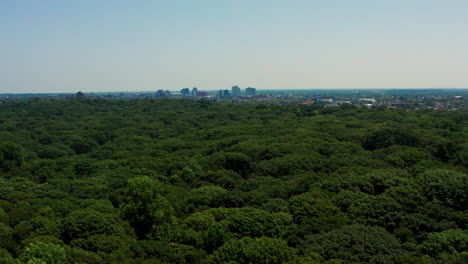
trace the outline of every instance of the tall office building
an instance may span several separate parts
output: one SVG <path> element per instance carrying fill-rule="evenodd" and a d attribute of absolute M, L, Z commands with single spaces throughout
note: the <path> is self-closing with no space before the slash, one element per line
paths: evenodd
<path fill-rule="evenodd" d="M 180 92 L 182 96 L 189 96 L 190 94 L 190 89 L 188 88 L 182 88 Z"/>
<path fill-rule="evenodd" d="M 231 96 L 230 91 L 228 90 L 219 90 L 218 93 L 218 97 L 221 98 L 226 98 Z"/>
<path fill-rule="evenodd" d="M 239 86 L 235 85 L 236 86 L 232 86 L 232 88 L 231 92 L 233 97 L 237 97 L 241 96 L 241 90 Z"/>
<path fill-rule="evenodd" d="M 191 92 L 192 93 L 192 97 L 197 97 L 198 95 L 198 89 L 195 87 L 194 87 Z"/>
<path fill-rule="evenodd" d="M 246 96 L 247 95 L 256 95 L 256 88 L 249 87 L 245 89 Z"/>

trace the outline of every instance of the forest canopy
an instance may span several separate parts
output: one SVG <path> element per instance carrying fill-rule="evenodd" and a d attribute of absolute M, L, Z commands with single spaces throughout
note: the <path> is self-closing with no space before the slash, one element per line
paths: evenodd
<path fill-rule="evenodd" d="M 164 263 L 414 263 L 468 263 L 468 110 L 448 111 L 357 108 L 353 106 L 327 107 L 248 103 L 244 104 L 190 100 L 145 99 L 133 100 L 35 100 L 0 104 L 0 263 L 38 264 L 127 263 L 147 264 Z"/>

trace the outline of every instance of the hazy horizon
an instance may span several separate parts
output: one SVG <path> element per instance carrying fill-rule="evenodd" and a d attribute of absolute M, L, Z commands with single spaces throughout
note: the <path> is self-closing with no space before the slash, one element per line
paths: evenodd
<path fill-rule="evenodd" d="M 448 91 L 453 90 L 467 90 L 462 92 L 468 92 L 468 88 L 428 88 L 421 87 L 417 88 L 279 88 L 271 89 L 269 88 L 259 89 L 256 91 L 261 93 L 265 91 L 293 91 L 326 90 L 324 91 L 334 90 L 338 91 L 343 90 L 380 90 L 444 90 Z M 123 93 L 153 93 L 160 89 L 155 90 L 131 90 L 111 91 L 113 90 L 105 91 L 88 91 L 84 94 L 100 94 Z M 80 90 L 72 91 L 62 92 L 58 91 L 50 92 L 26 92 L 22 93 L 10 92 L 0 92 L 0 94 L 56 94 L 75 94 L 78 92 L 84 92 Z M 229 86 L 228 88 L 216 89 L 198 89 L 201 91 L 211 92 L 215 93 L 220 90 L 230 90 Z M 180 92 L 181 89 L 168 90 L 175 93 Z M 244 91 L 246 87 L 240 90 Z M 166 88 L 161 90 L 167 90 Z M 185 88 L 190 88 L 189 86 Z"/>
<path fill-rule="evenodd" d="M 468 82 L 468 36 L 465 32 L 468 25 L 468 2 L 459 0 L 438 1 L 432 0 L 400 0 L 380 2 L 367 0 L 350 1 L 338 0 L 316 1 L 216 1 L 212 0 L 190 1 L 60 1 L 56 0 L 32 1 L 5 0 L 0 2 L 0 93 L 136 92 L 153 91 L 158 89 L 179 90 L 184 87 L 197 87 L 201 90 L 229 89 L 237 84 L 243 88 L 250 86 L 261 90 L 284 89 L 466 89 Z"/>

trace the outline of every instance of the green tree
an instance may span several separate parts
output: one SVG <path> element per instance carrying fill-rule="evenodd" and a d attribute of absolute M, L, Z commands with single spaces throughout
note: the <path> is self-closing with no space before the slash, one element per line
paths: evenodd
<path fill-rule="evenodd" d="M 8 171 L 12 169 L 13 168 L 18 167 L 23 163 L 24 159 L 23 148 L 19 145 L 13 142 L 9 142 L 8 141 L 0 143 L 0 168 L 4 170 L 4 171 Z"/>
<path fill-rule="evenodd" d="M 223 205 L 224 196 L 228 191 L 221 187 L 217 186 L 206 186 L 194 189 L 193 189 L 188 193 L 186 198 L 188 210 L 193 210 L 198 208 L 213 207 L 218 207 Z"/>
<path fill-rule="evenodd" d="M 238 234 L 239 237 L 243 237 L 247 236 L 254 237 L 258 237 L 266 235 L 269 233 L 271 234 L 275 226 L 275 222 L 273 220 L 272 215 L 266 211 L 259 209 L 248 207 L 239 208 L 231 209 L 225 219 L 226 225 L 231 232 Z"/>
<path fill-rule="evenodd" d="M 427 234 L 427 237 L 419 247 L 421 253 L 436 257 L 441 254 L 446 253 L 451 254 L 459 252 L 463 252 L 467 250 L 468 246 L 468 230 L 453 229 L 440 232 L 436 232 Z"/>
<path fill-rule="evenodd" d="M 13 239 L 13 229 L 9 226 L 2 223 L 0 223 L 0 248 L 11 249 L 13 249 L 15 246 L 15 242 Z"/>
<path fill-rule="evenodd" d="M 317 198 L 313 193 L 305 193 L 291 198 L 289 202 L 289 208 L 295 222 L 305 232 L 309 232 L 316 233 L 329 231 L 341 227 L 349 221 L 346 215 L 330 201 L 326 197 L 322 198 Z"/>
<path fill-rule="evenodd" d="M 126 190 L 127 201 L 122 205 L 121 212 L 123 219 L 127 220 L 134 229 L 138 238 L 143 239 L 150 233 L 153 227 L 165 223 L 172 221 L 173 209 L 167 200 L 158 193 L 158 190 L 160 186 L 158 182 L 146 176 L 141 176 L 128 180 L 128 186 Z"/>
<path fill-rule="evenodd" d="M 253 239 L 253 238 L 246 237 L 244 238 L 230 240 L 216 251 L 214 253 L 210 260 L 210 263 L 236 263 L 245 264 L 249 263 L 266 264 L 278 264 L 287 262 L 295 259 L 296 255 L 295 251 L 287 245 L 287 243 L 283 240 L 265 237 L 257 238 Z"/>
<path fill-rule="evenodd" d="M 7 264 L 18 264 L 18 263 L 9 252 L 5 249 L 0 248 L 0 263 Z"/>
<path fill-rule="evenodd" d="M 207 230 L 214 222 L 215 224 L 215 219 L 213 215 L 208 213 L 202 212 L 195 212 L 189 216 L 184 220 L 184 224 L 193 229 L 196 231 L 202 231 Z"/>
<path fill-rule="evenodd" d="M 429 200 L 436 200 L 440 201 L 445 205 L 461 210 L 467 210 L 468 208 L 468 187 L 468 176 L 464 173 L 443 169 L 437 169 L 433 170 L 429 170 L 417 176 L 416 179 L 417 183 L 421 186 L 423 192 Z"/>
<path fill-rule="evenodd" d="M 103 213 L 90 209 L 81 210 L 75 211 L 71 213 L 62 220 L 63 232 L 62 236 L 64 241 L 67 243 L 75 239 L 86 239 L 94 235 L 111 235 L 123 237 L 131 237 L 132 233 L 128 226 L 118 216 L 106 213 Z"/>
<path fill-rule="evenodd" d="M 66 264 L 68 263 L 66 255 L 65 250 L 62 246 L 54 244 L 40 242 L 36 242 L 28 245 L 25 249 L 21 251 L 18 258 L 21 263 L 28 264 Z"/>
<path fill-rule="evenodd" d="M 213 165 L 219 169 L 223 168 L 228 170 L 232 170 L 237 172 L 241 175 L 245 177 L 250 174 L 252 160 L 250 157 L 242 153 L 233 153 L 227 152 L 223 153 L 221 152 L 213 155 L 212 160 Z"/>
<path fill-rule="evenodd" d="M 356 225 L 347 226 L 322 234 L 314 235 L 308 238 L 306 243 L 302 246 L 305 252 L 316 252 L 328 259 L 337 259 L 347 263 L 394 263 L 395 259 L 402 251 L 400 245 L 396 239 L 382 228 L 378 227 L 372 227 L 354 224 Z"/>

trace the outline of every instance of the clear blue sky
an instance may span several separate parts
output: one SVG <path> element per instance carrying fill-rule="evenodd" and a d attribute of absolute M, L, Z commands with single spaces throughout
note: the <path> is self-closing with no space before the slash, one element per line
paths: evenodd
<path fill-rule="evenodd" d="M 135 91 L 163 89 L 173 90 L 196 86 L 203 90 L 227 88 L 237 84 L 243 88 L 250 86 L 261 89 L 306 88 L 468 88 L 468 0 L 330 0 L 284 1 L 268 0 L 168 0 L 164 1 L 114 0 L 0 0 L 0 93 L 17 92 Z"/>

